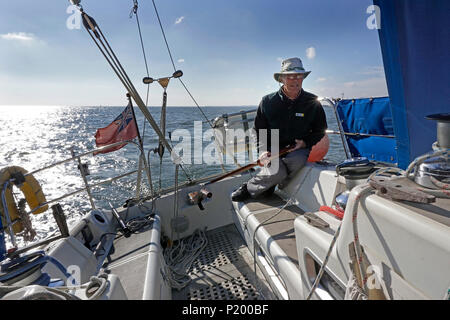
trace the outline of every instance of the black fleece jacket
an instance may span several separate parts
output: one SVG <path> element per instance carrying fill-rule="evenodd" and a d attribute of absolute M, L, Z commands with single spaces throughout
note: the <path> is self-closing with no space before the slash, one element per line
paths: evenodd
<path fill-rule="evenodd" d="M 279 148 L 281 149 L 289 145 L 295 144 L 295 139 L 304 140 L 308 149 L 311 149 L 313 145 L 320 141 L 324 135 L 327 128 L 326 116 L 322 106 L 315 95 L 303 90 L 295 100 L 288 99 L 281 88 L 278 92 L 271 93 L 263 97 L 258 108 L 254 123 L 254 127 L 258 141 L 259 150 L 271 150 L 270 136 L 271 137 L 270 129 L 279 129 Z M 267 137 L 267 146 L 265 141 L 260 141 L 259 129 L 268 129 Z"/>

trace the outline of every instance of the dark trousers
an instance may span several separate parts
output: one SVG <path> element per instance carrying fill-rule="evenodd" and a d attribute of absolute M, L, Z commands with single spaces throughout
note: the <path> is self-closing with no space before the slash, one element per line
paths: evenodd
<path fill-rule="evenodd" d="M 256 197 L 278 184 L 280 188 L 286 183 L 290 176 L 301 168 L 306 164 L 310 151 L 309 149 L 298 149 L 298 150 L 291 152 L 281 159 L 276 159 L 271 162 L 270 166 L 263 167 L 258 174 L 247 182 L 247 189 L 252 197 Z"/>

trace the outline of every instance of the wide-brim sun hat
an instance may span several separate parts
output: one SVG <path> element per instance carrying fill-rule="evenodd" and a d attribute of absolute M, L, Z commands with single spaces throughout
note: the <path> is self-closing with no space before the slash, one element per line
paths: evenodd
<path fill-rule="evenodd" d="M 305 71 L 301 59 L 294 57 L 295 58 L 291 58 L 283 60 L 281 64 L 281 71 L 277 73 L 274 73 L 274 77 L 276 81 L 281 82 L 280 80 L 280 76 L 282 75 L 293 74 L 303 74 L 303 78 L 305 78 L 309 75 L 311 71 Z"/>

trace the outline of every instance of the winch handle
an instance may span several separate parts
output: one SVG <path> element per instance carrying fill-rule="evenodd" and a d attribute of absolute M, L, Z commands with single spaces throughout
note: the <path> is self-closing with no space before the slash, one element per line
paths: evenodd
<path fill-rule="evenodd" d="M 114 216 L 117 220 L 121 229 L 121 231 L 123 234 L 125 238 L 127 238 L 131 236 L 131 232 L 129 228 L 128 228 L 123 220 L 122 220 L 120 216 L 116 210 L 112 205 L 110 202 L 108 202 L 111 208 L 112 212 Z"/>

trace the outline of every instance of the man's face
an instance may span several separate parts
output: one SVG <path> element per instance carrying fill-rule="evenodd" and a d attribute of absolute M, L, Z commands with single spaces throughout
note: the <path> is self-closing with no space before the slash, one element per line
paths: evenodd
<path fill-rule="evenodd" d="M 301 91 L 302 87 L 302 83 L 304 78 L 302 74 L 293 74 L 289 75 L 283 75 L 279 78 L 283 84 L 287 94 L 292 96 L 296 96 Z"/>

